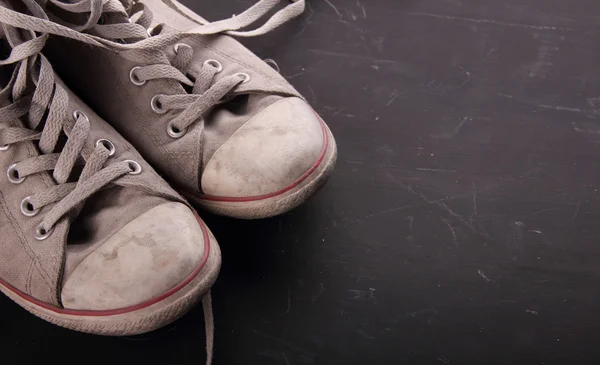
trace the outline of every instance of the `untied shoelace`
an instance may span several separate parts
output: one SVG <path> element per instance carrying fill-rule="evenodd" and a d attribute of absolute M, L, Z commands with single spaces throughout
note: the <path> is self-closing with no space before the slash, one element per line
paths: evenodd
<path fill-rule="evenodd" d="M 24 0 L 34 16 L 20 13 L 0 6 L 0 22 L 4 27 L 10 26 L 37 32 L 54 34 L 115 51 L 161 49 L 193 35 L 211 35 L 221 33 L 239 37 L 251 37 L 265 34 L 304 12 L 305 0 L 260 0 L 241 14 L 220 21 L 200 23 L 198 27 L 184 32 L 160 33 L 153 36 L 148 29 L 152 20 L 152 13 L 142 2 L 129 2 L 131 15 L 137 14 L 135 21 L 113 24 L 98 24 L 104 13 L 125 13 L 122 4 L 115 0 L 85 0 L 72 4 L 49 0 L 55 5 L 69 12 L 90 14 L 84 25 L 60 24 L 49 20 L 43 9 L 44 1 L 40 5 L 31 0 Z M 205 62 L 199 74 L 193 75 L 195 82 L 187 77 L 193 54 L 192 48 L 182 43 L 176 50 L 176 55 L 170 63 L 161 63 L 132 69 L 132 80 L 141 84 L 153 79 L 170 78 L 192 88 L 191 94 L 171 95 L 158 95 L 152 102 L 153 109 L 159 113 L 178 109 L 183 111 L 169 123 L 168 132 L 174 139 L 182 136 L 191 124 L 202 120 L 201 116 L 238 85 L 249 80 L 248 75 L 242 73 L 225 77 L 213 84 L 213 77 L 223 69 L 218 62 Z M 108 152 L 98 145 L 88 161 L 79 181 L 90 181 L 96 182 L 73 186 L 72 194 L 65 194 L 71 187 L 70 183 L 62 184 L 64 190 L 56 189 L 49 197 L 66 196 L 47 216 L 42 225 L 52 225 L 73 206 L 78 204 L 94 192 L 116 178 L 131 171 L 131 166 L 124 164 L 114 164 L 104 169 L 100 169 L 108 157 Z M 89 122 L 79 117 L 70 134 L 71 146 L 62 150 L 70 153 L 56 163 L 59 172 L 75 163 L 73 156 L 78 149 L 82 148 L 81 138 L 89 133 Z M 42 59 L 42 68 L 51 69 L 47 60 L 38 53 L 44 45 L 35 38 L 27 47 L 17 45 L 3 64 L 13 63 L 30 56 Z M 214 327 L 210 292 L 202 299 L 206 331 L 207 364 L 211 365 L 213 353 Z M 241 30 L 252 25 L 283 1 L 290 4 L 279 10 L 260 27 L 250 30 Z M 57 84 L 55 90 L 60 90 L 53 99 L 51 110 L 64 110 L 66 94 Z M 22 133 L 19 138 L 8 139 L 0 133 L 0 142 L 6 144 L 38 138 L 32 134 L 12 129 L 16 133 Z M 0 109 L 0 118 L 11 113 L 17 115 L 28 109 L 24 106 Z M 56 112 L 52 119 L 64 120 L 64 113 Z M 35 196 L 31 203 L 49 203 Z M 166 1 L 174 10 L 181 12 L 174 3 Z M 97 35 L 81 32 L 85 30 L 93 30 Z M 99 178 L 85 180 L 91 174 Z M 123 42 L 123 40 L 136 40 L 133 42 Z M 48 78 L 46 70 L 43 75 Z"/>

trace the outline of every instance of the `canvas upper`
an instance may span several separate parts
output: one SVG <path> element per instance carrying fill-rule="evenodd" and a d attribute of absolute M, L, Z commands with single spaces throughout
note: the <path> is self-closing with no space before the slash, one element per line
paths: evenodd
<path fill-rule="evenodd" d="M 137 313 L 129 320 L 119 317 L 157 301 L 167 293 L 174 292 L 205 264 L 210 234 L 182 197 L 163 180 L 130 144 L 77 97 L 54 73 L 47 59 L 40 53 L 47 36 L 1 24 L 0 50 L 6 56 L 0 63 L 0 167 L 5 173 L 0 174 L 0 290 L 32 312 L 55 323 L 75 329 L 104 334 L 127 334 L 143 332 L 163 325 L 180 315 L 184 307 L 180 306 L 179 312 L 171 311 L 160 319 Z M 22 4 L 1 2 L 0 11 L 10 8 L 26 7 Z"/>
<path fill-rule="evenodd" d="M 52 38 L 47 53 L 58 72 L 72 88 L 136 147 L 150 163 L 180 191 L 199 200 L 243 202 L 262 199 L 282 193 L 301 183 L 323 160 L 327 149 L 335 150 L 335 143 L 326 125 L 293 87 L 271 67 L 231 37 L 223 34 L 204 35 L 195 33 L 204 20 L 182 13 L 183 6 L 175 2 L 164 3 L 160 0 L 137 2 L 126 14 L 118 9 L 118 5 L 105 5 L 101 23 L 85 30 L 87 34 L 115 41 L 103 27 L 109 25 L 144 25 L 157 35 L 149 38 L 132 30 L 132 37 L 119 42 L 134 49 L 116 51 L 68 39 L 64 35 Z M 85 14 L 66 13 L 56 2 L 48 6 L 48 11 L 72 28 L 90 18 Z M 172 40 L 158 48 L 133 47 L 141 41 L 166 36 Z M 154 14 L 150 22 L 143 14 Z M 318 178 L 327 178 L 323 172 Z"/>

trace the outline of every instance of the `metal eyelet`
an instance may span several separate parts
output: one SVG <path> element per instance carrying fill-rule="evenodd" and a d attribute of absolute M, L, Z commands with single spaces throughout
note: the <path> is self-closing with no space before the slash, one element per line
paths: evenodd
<path fill-rule="evenodd" d="M 6 172 L 8 180 L 12 183 L 14 184 L 18 184 L 22 183 L 25 179 L 25 177 L 20 177 L 17 168 L 16 170 L 17 165 L 16 164 L 12 164 L 7 168 L 7 172 Z"/>
<path fill-rule="evenodd" d="M 280 73 L 280 69 L 278 65 L 275 60 L 268 58 L 267 59 L 263 59 L 263 63 L 264 62 L 270 66 L 278 73 Z"/>
<path fill-rule="evenodd" d="M 83 118 L 87 121 L 89 122 L 89 119 L 87 115 L 83 112 L 79 110 L 75 110 L 72 115 L 76 122 L 79 118 Z"/>
<path fill-rule="evenodd" d="M 158 114 L 164 114 L 168 111 L 164 109 L 162 109 L 161 104 L 158 99 L 160 99 L 158 98 L 165 95 L 161 94 L 158 94 L 154 96 L 153 96 L 151 100 L 151 107 L 154 112 Z"/>
<path fill-rule="evenodd" d="M 173 48 L 175 54 L 178 54 L 180 47 L 188 47 L 186 48 L 192 49 L 193 48 L 189 45 L 184 43 L 178 43 L 174 45 Z"/>
<path fill-rule="evenodd" d="M 124 160 L 129 166 L 131 170 L 128 174 L 133 175 L 137 175 L 141 173 L 142 172 L 142 168 L 140 164 L 136 161 L 132 160 Z"/>
<path fill-rule="evenodd" d="M 9 149 L 10 147 L 10 145 L 6 144 L 8 145 L 4 145 L 0 146 L 0 151 L 5 151 Z"/>
<path fill-rule="evenodd" d="M 44 240 L 50 236 L 53 230 L 53 228 L 47 229 L 42 226 L 42 223 L 35 228 L 34 235 L 36 239 L 40 241 Z"/>
<path fill-rule="evenodd" d="M 39 209 L 35 209 L 31 203 L 30 201 L 31 197 L 32 196 L 26 196 L 21 202 L 20 206 L 22 214 L 28 217 L 32 217 L 37 215 L 39 213 Z"/>
<path fill-rule="evenodd" d="M 135 85 L 140 86 L 144 85 L 147 81 L 145 80 L 139 80 L 135 74 L 135 71 L 142 68 L 139 66 L 135 66 L 130 70 L 129 77 L 131 82 Z"/>
<path fill-rule="evenodd" d="M 100 144 L 101 145 L 106 148 L 109 152 L 109 157 L 114 155 L 116 151 L 116 148 L 112 141 L 111 141 L 107 139 L 101 138 L 97 140 L 95 145 L 96 145 L 97 148 Z"/>
<path fill-rule="evenodd" d="M 151 37 L 153 36 L 154 28 L 152 27 L 148 28 L 146 30 L 148 36 Z"/>
<path fill-rule="evenodd" d="M 237 73 L 233 75 L 236 76 L 237 76 L 243 79 L 242 83 L 246 83 L 250 81 L 251 79 L 250 75 L 246 73 Z"/>
<path fill-rule="evenodd" d="M 152 37 L 157 35 L 161 33 L 163 29 L 163 24 L 156 24 L 155 26 L 151 27 L 146 30 L 149 37 Z"/>
<path fill-rule="evenodd" d="M 207 59 L 203 64 L 203 66 L 210 66 L 216 68 L 216 73 L 220 73 L 223 69 L 223 67 L 221 63 L 217 60 L 213 59 Z"/>
<path fill-rule="evenodd" d="M 167 132 L 170 137 L 175 138 L 180 138 L 187 133 L 187 128 L 181 129 L 181 130 L 173 125 L 173 124 L 172 120 L 168 125 L 167 128 Z"/>

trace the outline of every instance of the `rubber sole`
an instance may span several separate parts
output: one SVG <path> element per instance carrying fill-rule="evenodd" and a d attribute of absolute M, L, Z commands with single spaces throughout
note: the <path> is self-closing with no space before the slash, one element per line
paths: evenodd
<path fill-rule="evenodd" d="M 0 279 L 0 290 L 23 308 L 35 315 L 56 325 L 77 331 L 101 335 L 124 336 L 146 333 L 164 326 L 178 319 L 198 303 L 208 292 L 217 278 L 221 264 L 221 253 L 216 240 L 210 231 L 197 215 L 196 216 L 203 232 L 205 245 L 204 254 L 198 266 L 188 277 L 175 287 L 155 298 L 137 305 L 120 309 L 100 311 L 71 310 L 63 308 L 58 308 L 46 303 L 37 300 L 11 286 Z"/>
<path fill-rule="evenodd" d="M 325 184 L 333 171 L 337 158 L 337 147 L 334 137 L 325 123 L 321 120 L 324 139 L 324 148 L 315 165 L 291 185 L 272 194 L 260 196 L 236 198 L 228 197 L 199 196 L 186 192 L 180 192 L 190 200 L 204 210 L 220 215 L 244 219 L 257 219 L 270 217 L 282 214 L 295 208 L 307 200 Z"/>

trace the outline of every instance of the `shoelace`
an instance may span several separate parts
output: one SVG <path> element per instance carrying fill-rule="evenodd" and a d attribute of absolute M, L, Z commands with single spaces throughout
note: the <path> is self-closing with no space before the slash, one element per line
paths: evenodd
<path fill-rule="evenodd" d="M 157 114 L 163 114 L 170 110 L 182 110 L 179 114 L 168 123 L 167 130 L 168 134 L 175 139 L 184 135 L 188 127 L 192 124 L 198 122 L 203 126 L 202 117 L 209 109 L 220 102 L 238 85 L 249 80 L 250 76 L 244 73 L 239 73 L 225 77 L 214 83 L 214 76 L 222 70 L 222 66 L 218 61 L 211 59 L 205 61 L 199 73 L 193 73 L 189 68 L 192 62 L 193 52 L 191 47 L 183 43 L 175 44 L 176 53 L 171 65 L 161 64 L 156 64 L 148 66 L 137 67 L 130 72 L 131 81 L 139 85 L 144 84 L 147 80 L 171 78 L 193 88 L 190 94 L 166 95 L 155 95 L 151 101 L 151 107 Z M 197 81 L 193 82 L 183 75 L 191 75 Z"/>
<path fill-rule="evenodd" d="M 0 66 L 16 64 L 11 88 L 7 86 L 1 93 L 11 92 L 13 103 L 0 109 L 0 153 L 21 142 L 38 141 L 38 146 L 42 154 L 10 165 L 7 173 L 9 181 L 15 184 L 21 183 L 30 175 L 52 170 L 57 185 L 24 198 L 21 204 L 21 211 L 28 216 L 36 216 L 45 205 L 58 202 L 47 214 L 34 233 L 36 239 L 43 240 L 50 236 L 53 227 L 65 214 L 79 208 L 86 198 L 121 176 L 140 173 L 141 167 L 137 162 L 128 160 L 104 166 L 114 152 L 114 147 L 109 140 L 100 140 L 88 156 L 77 182 L 68 182 L 68 178 L 86 148 L 84 144 L 90 131 L 90 123 L 88 118 L 83 112 L 75 112 L 72 119 L 67 115 L 68 95 L 65 89 L 55 82 L 53 71 L 47 59 L 39 53 L 47 40 L 47 35 L 36 36 L 32 31 L 30 40 L 23 40 L 16 28 L 1 23 L 4 34 L 12 49 L 8 58 L 0 62 Z M 202 299 L 206 333 L 207 365 L 212 363 L 214 337 L 214 324 L 210 291 Z M 62 133 L 67 135 L 68 139 L 60 153 L 53 153 Z M 15 127 L 11 122 L 28 114 L 27 127 Z M 34 7 L 30 7 L 35 16 L 46 16 Z M 47 113 L 44 126 L 41 132 L 35 130 L 41 123 Z M 27 84 L 35 84 L 35 91 L 28 93 Z"/>
<path fill-rule="evenodd" d="M 172 61 L 138 68 L 131 72 L 132 81 L 142 84 L 149 80 L 161 78 L 172 78 L 192 88 L 192 94 L 174 95 L 157 95 L 152 101 L 153 109 L 159 113 L 177 109 L 184 110 L 168 125 L 168 132 L 174 138 L 181 137 L 192 123 L 202 120 L 201 116 L 238 85 L 249 80 L 249 75 L 241 73 L 226 77 L 213 84 L 214 76 L 222 70 L 222 66 L 216 60 L 206 60 L 200 73 L 193 75 L 195 83 L 187 77 L 193 54 L 191 47 L 176 42 L 192 35 L 209 35 L 221 33 L 241 37 L 251 37 L 265 34 L 302 13 L 305 7 L 305 0 L 261 0 L 244 12 L 232 18 L 210 23 L 196 22 L 200 25 L 191 31 L 153 35 L 149 29 L 152 19 L 152 12 L 141 3 L 133 0 L 124 0 L 131 8 L 128 15 L 120 2 L 113 0 L 84 0 L 70 5 L 57 0 L 49 0 L 56 6 L 72 13 L 90 13 L 84 25 L 60 24 L 49 20 L 43 9 L 47 0 L 39 0 L 40 5 L 31 0 L 23 0 L 35 16 L 30 16 L 0 6 L 0 23 L 32 31 L 53 34 L 70 38 L 92 45 L 116 51 L 135 50 L 157 50 L 175 44 L 176 54 Z M 124 174 L 132 171 L 128 164 L 110 166 L 114 171 L 108 168 L 98 171 L 97 166 L 102 166 L 108 157 L 106 151 L 100 151 L 98 145 L 86 165 L 94 175 Z M 202 300 L 206 333 L 207 365 L 212 364 L 214 335 L 214 325 L 210 292 Z M 136 15 L 136 21 L 113 24 L 98 24 L 102 16 L 111 13 L 120 13 L 128 17 Z M 282 1 L 289 1 L 289 5 L 278 11 L 261 26 L 253 30 L 240 31 L 254 24 Z M 44 67 L 49 68 L 48 60 L 37 54 L 45 42 L 31 46 L 30 53 L 41 59 Z M 15 52 L 17 46 L 5 63 L 15 62 L 29 55 L 23 51 Z M 57 209 L 61 202 L 47 216 L 49 221 L 54 223 L 65 208 Z M 54 109 L 63 110 L 59 106 L 63 98 L 56 93 L 50 108 Z M 17 140 L 4 139 L 0 132 L 0 144 L 16 143 Z M 165 0 L 175 10 L 182 13 L 173 2 Z M 64 200 L 76 204 L 80 201 L 73 201 L 68 194 Z M 24 135 L 20 138 L 36 139 L 34 135 Z M 117 170 L 114 166 L 128 167 L 125 171 Z M 82 33 L 83 29 L 96 34 Z M 31 197 L 31 202 L 40 204 Z M 65 114 L 57 111 L 56 116 Z M 136 40 L 129 43 L 122 40 Z M 54 99 L 58 100 L 55 108 Z M 89 175 L 82 173 L 82 178 Z"/>
<path fill-rule="evenodd" d="M 48 0 L 54 5 L 68 12 L 79 14 L 90 13 L 84 25 L 78 25 L 66 23 L 60 24 L 14 12 L 7 9 L 0 9 L 0 21 L 16 24 L 31 30 L 46 32 L 75 39 L 93 45 L 114 50 L 140 50 L 140 58 L 146 58 L 150 65 L 135 67 L 130 74 L 131 81 L 137 85 L 142 85 L 152 79 L 172 79 L 192 88 L 191 93 L 175 95 L 156 95 L 151 101 L 152 109 L 157 113 L 162 114 L 172 110 L 182 111 L 167 124 L 167 132 L 173 138 L 181 138 L 193 123 L 200 123 L 201 132 L 204 125 L 202 116 L 220 102 L 239 85 L 250 80 L 248 73 L 238 73 L 224 77 L 214 83 L 214 76 L 221 72 L 223 67 L 217 60 L 209 59 L 205 61 L 200 71 L 196 73 L 190 69 L 193 58 L 193 49 L 184 43 L 175 43 L 181 39 L 194 35 L 207 35 L 221 33 L 242 37 L 251 37 L 267 33 L 303 12 L 306 0 L 262 0 L 238 15 L 221 21 L 201 23 L 195 19 L 199 26 L 187 32 L 165 33 L 152 34 L 149 28 L 153 18 L 152 12 L 142 2 L 130 0 L 125 1 L 130 9 L 128 14 L 118 0 L 84 0 L 73 4 L 65 3 L 59 0 Z M 143 51 L 149 49 L 160 49 L 174 44 L 175 57 L 170 61 L 165 58 L 158 63 L 156 55 L 149 56 Z M 240 31 L 256 22 L 278 5 L 282 1 L 291 3 L 278 11 L 256 30 Z M 129 20 L 113 24 L 102 24 L 103 17 L 109 18 L 117 13 Z M 173 2 L 165 2 L 178 12 L 182 13 Z M 86 29 L 89 33 L 80 33 Z"/>
<path fill-rule="evenodd" d="M 21 209 L 25 216 L 36 216 L 44 206 L 56 203 L 46 214 L 34 233 L 38 240 L 46 239 L 51 233 L 55 224 L 68 213 L 78 209 L 87 198 L 116 179 L 126 174 L 138 173 L 141 169 L 138 163 L 133 161 L 123 161 L 104 166 L 112 153 L 107 147 L 107 143 L 97 143 L 93 151 L 86 151 L 85 143 L 90 131 L 90 123 L 88 117 L 78 110 L 71 116 L 67 115 L 68 94 L 54 79 L 54 73 L 47 59 L 39 53 L 45 44 L 47 35 L 39 36 L 30 31 L 30 40 L 25 40 L 17 28 L 2 23 L 4 34 L 12 49 L 8 58 L 0 62 L 0 65 L 16 64 L 11 86 L 4 89 L 3 93 L 11 92 L 13 103 L 0 109 L 0 150 L 5 150 L 18 143 L 37 140 L 41 154 L 15 163 L 8 168 L 7 175 L 10 182 L 17 185 L 31 175 L 51 171 L 57 185 L 35 193 L 23 199 Z M 68 180 L 75 166 L 81 163 L 84 152 L 88 157 L 76 183 Z M 60 153 L 54 152 L 62 134 L 69 136 Z M 26 127 L 16 127 L 12 124 L 14 120 L 27 115 Z M 38 16 L 45 16 L 44 14 L 34 8 L 33 12 Z M 35 130 L 44 122 L 41 132 Z M 31 92 L 31 84 L 36 89 Z"/>

